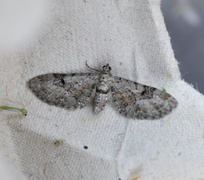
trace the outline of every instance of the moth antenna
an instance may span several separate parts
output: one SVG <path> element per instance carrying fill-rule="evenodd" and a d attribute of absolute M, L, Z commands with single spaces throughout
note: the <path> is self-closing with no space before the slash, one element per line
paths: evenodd
<path fill-rule="evenodd" d="M 89 66 L 87 60 L 86 62 L 86 66 L 90 69 L 95 71 L 102 72 L 100 70 L 96 69 L 93 68 Z"/>

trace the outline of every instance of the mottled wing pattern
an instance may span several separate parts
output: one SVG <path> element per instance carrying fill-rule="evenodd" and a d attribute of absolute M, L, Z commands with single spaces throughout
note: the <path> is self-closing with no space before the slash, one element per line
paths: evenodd
<path fill-rule="evenodd" d="M 98 74 L 86 73 L 80 73 L 78 74 L 46 74 L 35 77 L 28 81 L 28 86 L 39 99 L 51 105 L 54 105 L 66 108 L 81 108 L 85 106 L 91 99 L 92 93 L 94 93 L 96 84 L 99 80 L 99 78 Z"/>
<path fill-rule="evenodd" d="M 169 94 L 164 91 L 148 86 L 137 83 L 123 78 L 118 77 L 114 77 L 114 81 L 112 83 L 111 88 L 112 100 L 114 105 L 119 112 L 126 117 L 132 118 L 145 119 L 152 119 L 152 120 L 161 118 L 166 115 L 170 113 L 177 105 L 178 104 L 176 99 Z"/>

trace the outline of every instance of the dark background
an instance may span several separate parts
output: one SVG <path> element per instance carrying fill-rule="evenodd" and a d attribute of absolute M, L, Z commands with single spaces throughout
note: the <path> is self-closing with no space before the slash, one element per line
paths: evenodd
<path fill-rule="evenodd" d="M 176 59 L 178 60 L 181 74 L 182 78 L 188 83 L 193 85 L 195 89 L 204 94 L 204 79 L 203 81 L 204 73 L 204 0 L 161 0 L 161 7 L 168 32 L 171 38 L 172 47 L 174 51 Z"/>

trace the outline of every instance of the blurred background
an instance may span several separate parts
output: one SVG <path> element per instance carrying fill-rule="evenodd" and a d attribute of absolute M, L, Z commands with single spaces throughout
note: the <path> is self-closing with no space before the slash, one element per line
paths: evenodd
<path fill-rule="evenodd" d="M 172 47 L 174 51 L 176 59 L 178 60 L 182 78 L 188 83 L 193 85 L 195 89 L 204 94 L 204 79 L 203 81 L 204 73 L 204 0 L 161 0 L 161 7 L 168 32 L 171 38 Z"/>

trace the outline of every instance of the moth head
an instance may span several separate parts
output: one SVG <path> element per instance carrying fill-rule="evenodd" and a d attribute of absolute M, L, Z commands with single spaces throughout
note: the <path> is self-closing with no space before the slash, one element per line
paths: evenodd
<path fill-rule="evenodd" d="M 102 67 L 103 71 L 110 72 L 111 70 L 111 66 L 110 68 L 109 64 L 107 64 Z"/>

